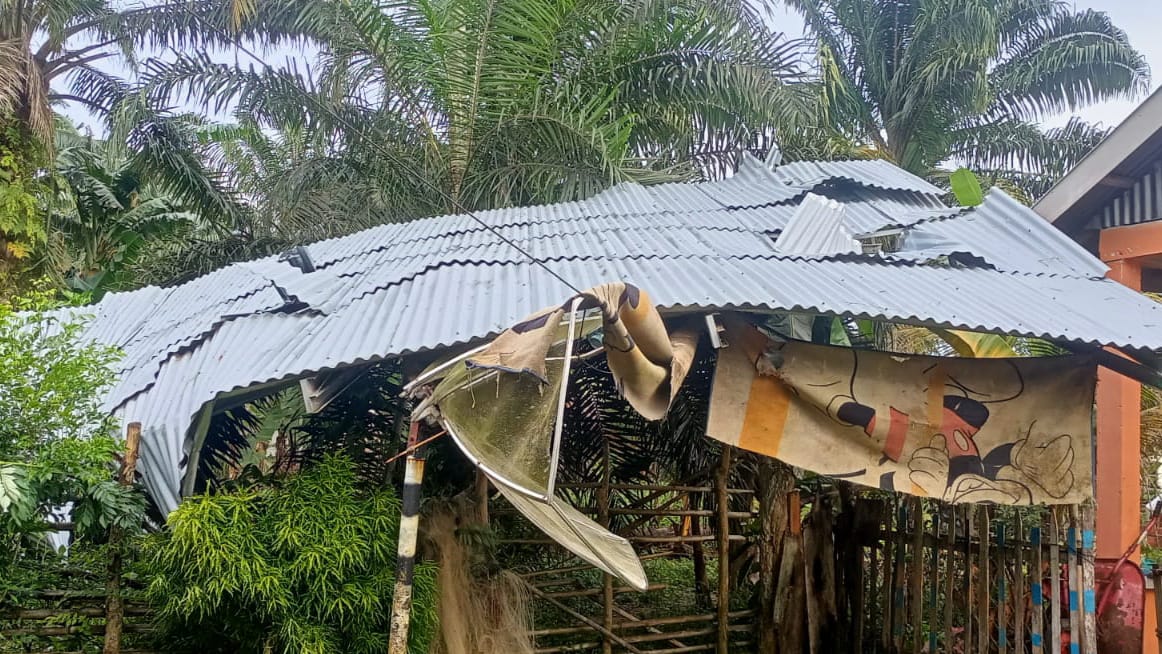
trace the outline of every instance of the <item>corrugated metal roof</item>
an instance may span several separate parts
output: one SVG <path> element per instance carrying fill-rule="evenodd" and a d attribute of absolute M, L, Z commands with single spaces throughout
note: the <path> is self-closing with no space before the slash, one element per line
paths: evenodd
<path fill-rule="evenodd" d="M 126 354 L 118 384 L 106 402 L 123 420 L 140 420 L 146 428 L 142 468 L 152 493 L 165 508 L 175 505 L 194 414 L 213 399 L 257 384 L 297 378 L 382 357 L 450 346 L 493 335 L 531 312 L 564 300 L 572 290 L 526 257 L 528 251 L 578 289 L 622 279 L 647 289 L 660 306 L 673 310 L 754 309 L 827 313 L 1144 349 L 1162 348 L 1162 308 L 1118 284 L 1095 279 L 1105 268 L 1025 208 L 995 190 L 983 206 L 968 211 L 939 204 L 936 188 L 882 162 L 792 163 L 772 171 L 752 157 L 732 178 L 707 184 L 620 185 L 586 201 L 481 212 L 478 216 L 494 233 L 469 216 L 451 216 L 383 226 L 308 246 L 317 271 L 307 274 L 274 257 L 230 266 L 178 287 L 113 294 L 83 312 L 96 315 L 85 331 L 91 338 L 123 347 Z M 832 226 L 852 235 L 898 225 L 922 240 L 965 250 L 986 264 L 973 267 L 941 267 L 863 255 L 825 258 L 778 254 L 774 237 L 792 221 L 809 191 L 828 196 Z"/>
<path fill-rule="evenodd" d="M 837 202 L 809 192 L 800 203 L 796 212 L 778 237 L 775 247 L 778 253 L 784 255 L 822 255 L 827 256 L 853 253 L 860 250 L 859 242 L 855 240 L 845 222 L 846 214 L 844 205 Z"/>
<path fill-rule="evenodd" d="M 942 189 L 884 160 L 862 160 L 858 161 L 811 161 L 790 163 L 779 166 L 774 170 L 774 175 L 790 186 L 807 189 L 826 182 L 847 181 L 867 187 L 887 190 L 906 191 L 930 195 L 938 197 L 946 193 Z"/>
<path fill-rule="evenodd" d="M 913 225 L 905 242 L 922 242 L 927 245 L 910 257 L 907 252 L 899 253 L 901 257 L 920 259 L 956 253 L 972 254 L 1003 270 L 1059 275 L 1078 275 L 1102 279 L 1109 268 L 1058 229 L 1003 192 L 993 190 L 988 193 L 983 204 L 955 219 L 936 219 Z M 944 245 L 935 245 L 942 240 Z"/>

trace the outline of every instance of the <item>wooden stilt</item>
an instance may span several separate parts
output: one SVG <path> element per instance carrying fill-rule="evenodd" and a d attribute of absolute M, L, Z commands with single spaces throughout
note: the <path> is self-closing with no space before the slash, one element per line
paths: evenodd
<path fill-rule="evenodd" d="M 729 647 L 729 620 L 728 616 L 730 600 L 730 562 L 729 537 L 730 533 L 729 512 L 729 496 L 728 492 L 731 464 L 732 447 L 723 444 L 716 482 L 716 500 L 718 515 L 718 603 L 717 648 L 718 654 L 727 654 Z"/>
<path fill-rule="evenodd" d="M 400 526 L 397 548 L 397 576 L 393 595 L 388 654 L 407 654 L 416 549 L 418 537 L 421 488 L 424 470 L 423 452 L 416 448 L 406 459 Z M 419 423 L 412 422 L 408 439 L 408 448 L 418 443 Z"/>

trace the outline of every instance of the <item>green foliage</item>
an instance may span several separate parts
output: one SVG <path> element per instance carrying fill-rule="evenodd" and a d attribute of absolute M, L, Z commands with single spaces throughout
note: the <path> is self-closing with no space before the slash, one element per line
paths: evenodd
<path fill-rule="evenodd" d="M 980 205 L 984 200 L 984 195 L 980 183 L 975 174 L 965 168 L 960 168 L 953 172 L 949 178 L 952 193 L 960 205 L 970 207 Z"/>
<path fill-rule="evenodd" d="M 44 223 L 39 210 L 39 195 L 43 189 L 37 177 L 37 164 L 42 158 L 39 149 L 28 137 L 21 125 L 0 114 L 0 300 L 12 292 L 21 274 L 29 265 L 32 251 L 43 242 L 45 235 Z"/>
<path fill-rule="evenodd" d="M 788 0 L 802 14 L 817 45 L 821 77 L 819 91 L 827 124 L 858 147 L 865 146 L 912 172 L 925 175 L 952 158 L 985 175 L 1013 181 L 1035 193 L 1082 158 L 1106 131 L 1076 120 L 1059 129 L 1043 130 L 1037 125 L 1043 118 L 1106 100 L 1138 96 L 1149 89 L 1149 69 L 1142 55 L 1131 47 L 1126 36 L 1103 11 L 1075 10 L 1069 3 L 1050 0 Z"/>
<path fill-rule="evenodd" d="M 687 0 L 521 0 L 391 3 L 300 0 L 255 3 L 245 13 L 226 0 L 186 2 L 187 16 L 177 16 L 159 42 L 187 46 L 170 61 L 148 61 L 143 72 L 146 93 L 162 106 L 179 97 L 215 112 L 234 105 L 237 125 L 198 129 L 210 161 L 253 206 L 252 223 L 200 239 L 172 254 L 175 277 L 192 265 L 210 266 L 227 256 L 266 253 L 283 246 L 342 234 L 382 223 L 470 210 L 580 199 L 624 180 L 647 182 L 722 175 L 731 170 L 740 149 L 766 154 L 777 128 L 790 132 L 810 110 L 799 80 L 798 45 L 771 31 L 751 2 Z M 217 62 L 199 53 L 217 46 L 235 47 L 236 36 L 265 47 L 308 42 L 321 54 L 307 69 Z"/>
<path fill-rule="evenodd" d="M 370 653 L 386 651 L 401 505 L 388 488 L 363 488 L 350 460 L 328 456 L 305 471 L 276 484 L 189 498 L 169 517 L 169 529 L 148 546 L 148 567 L 155 576 L 149 587 L 168 643 L 175 647 L 202 652 Z M 435 569 L 417 566 L 410 650 L 425 653 L 435 630 Z"/>
<path fill-rule="evenodd" d="M 66 287 L 75 291 L 92 293 L 131 286 L 141 257 L 157 242 L 183 236 L 198 219 L 148 181 L 151 176 L 136 158 L 110 143 L 80 136 L 66 124 L 58 130 L 58 149 L 52 174 L 59 190 L 49 208 L 48 258 L 52 272 Z"/>
<path fill-rule="evenodd" d="M 142 496 L 113 482 L 113 465 L 122 449 L 114 433 L 115 424 L 100 404 L 101 393 L 113 382 L 112 366 L 118 357 L 116 350 L 80 341 L 81 323 L 63 318 L 64 314 L 16 313 L 10 308 L 0 307 L 0 446 L 0 534 L 14 537 L 13 559 L 19 551 L 20 535 L 43 531 L 43 523 L 65 506 L 70 504 L 77 534 L 82 537 L 100 535 L 113 523 L 132 530 L 139 524 L 145 507 Z M 43 302 L 43 296 L 34 296 L 25 300 L 34 305 Z"/>

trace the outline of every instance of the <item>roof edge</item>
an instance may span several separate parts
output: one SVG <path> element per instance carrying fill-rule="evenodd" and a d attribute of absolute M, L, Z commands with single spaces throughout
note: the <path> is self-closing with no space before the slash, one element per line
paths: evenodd
<path fill-rule="evenodd" d="M 1116 126 L 1112 132 L 1064 176 L 1059 179 L 1032 207 L 1035 211 L 1050 222 L 1055 223 L 1130 157 L 1150 141 L 1162 136 L 1162 87 L 1139 104 L 1129 116 Z"/>

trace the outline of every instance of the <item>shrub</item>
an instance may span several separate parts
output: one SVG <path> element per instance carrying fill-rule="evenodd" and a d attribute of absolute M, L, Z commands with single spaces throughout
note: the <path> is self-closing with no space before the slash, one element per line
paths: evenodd
<path fill-rule="evenodd" d="M 331 455 L 300 474 L 272 484 L 189 498 L 169 517 L 169 530 L 146 547 L 146 565 L 153 577 L 149 593 L 159 611 L 159 625 L 169 647 L 201 652 L 277 652 L 314 654 L 386 652 L 391 601 L 395 577 L 396 543 L 401 505 L 391 489 L 361 487 L 351 461 Z M 426 653 L 436 625 L 435 568 L 417 566 L 410 650 Z"/>

